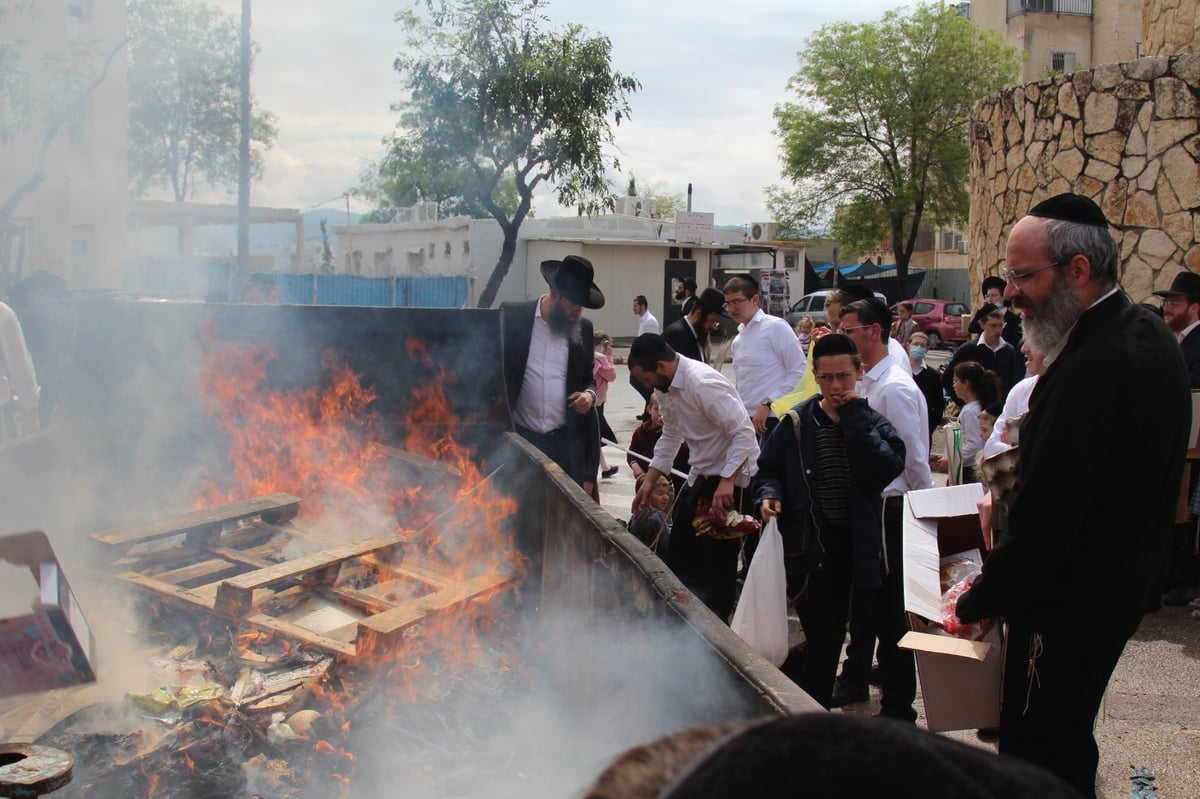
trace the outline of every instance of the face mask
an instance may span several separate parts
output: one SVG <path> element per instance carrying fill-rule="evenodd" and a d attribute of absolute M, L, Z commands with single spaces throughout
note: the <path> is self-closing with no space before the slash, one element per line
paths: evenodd
<path fill-rule="evenodd" d="M 925 358 L 927 354 L 926 348 L 918 346 L 910 346 L 909 353 L 910 358 L 916 360 Z"/>

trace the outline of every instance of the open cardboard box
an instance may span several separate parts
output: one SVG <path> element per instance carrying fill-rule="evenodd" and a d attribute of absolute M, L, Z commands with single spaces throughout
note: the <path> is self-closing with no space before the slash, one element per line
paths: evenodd
<path fill-rule="evenodd" d="M 985 550 L 976 503 L 985 490 L 980 483 L 971 484 L 913 491 L 905 495 L 904 526 L 904 559 L 905 603 L 913 629 L 901 639 L 899 646 L 915 652 L 928 728 L 935 731 L 997 727 L 999 722 L 1002 657 L 999 632 L 995 626 L 982 641 L 971 641 L 946 635 L 932 624 L 941 618 L 941 557 L 974 549 Z"/>
<path fill-rule="evenodd" d="M 0 560 L 28 569 L 34 580 L 25 599 L 17 599 L 23 612 L 0 612 L 0 697 L 68 686 L 95 681 L 94 657 L 95 643 L 86 619 L 73 594 L 47 536 L 40 531 L 0 537 Z"/>

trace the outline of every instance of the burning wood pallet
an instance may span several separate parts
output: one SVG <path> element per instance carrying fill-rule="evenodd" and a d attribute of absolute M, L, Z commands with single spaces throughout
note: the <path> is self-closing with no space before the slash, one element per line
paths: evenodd
<path fill-rule="evenodd" d="M 286 494 L 275 494 L 211 509 L 191 512 L 131 528 L 103 531 L 92 536 L 114 559 L 121 580 L 166 601 L 275 634 L 351 662 L 370 657 L 399 641 L 406 630 L 434 615 L 449 611 L 513 585 L 513 575 L 493 569 L 461 580 L 404 551 L 407 539 L 396 535 L 376 536 L 332 547 L 310 531 L 291 523 L 302 500 Z M 461 501 L 425 527 L 427 531 L 451 514 L 471 514 L 471 505 Z M 288 556 L 298 550 L 308 554 Z"/>

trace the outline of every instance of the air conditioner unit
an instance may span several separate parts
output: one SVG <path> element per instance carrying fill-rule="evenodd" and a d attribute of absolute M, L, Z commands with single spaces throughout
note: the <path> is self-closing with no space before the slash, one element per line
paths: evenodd
<path fill-rule="evenodd" d="M 968 254 L 968 240 L 963 240 L 959 242 L 957 249 L 959 253 L 964 254 Z"/>
<path fill-rule="evenodd" d="M 751 225 L 749 239 L 755 241 L 772 241 L 776 239 L 777 229 L 777 224 L 770 222 L 756 222 Z"/>
<path fill-rule="evenodd" d="M 617 197 L 615 202 L 614 211 L 617 215 L 634 216 L 637 214 L 638 198 L 629 196 Z"/>

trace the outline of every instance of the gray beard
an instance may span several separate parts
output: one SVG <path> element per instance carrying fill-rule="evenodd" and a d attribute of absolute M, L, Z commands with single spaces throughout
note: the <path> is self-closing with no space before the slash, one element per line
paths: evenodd
<path fill-rule="evenodd" d="M 1031 347 L 1042 352 L 1051 352 L 1064 337 L 1079 318 L 1083 310 L 1081 300 L 1062 279 L 1057 277 L 1048 303 L 1045 308 L 1037 308 L 1037 316 L 1023 319 L 1023 332 Z"/>

